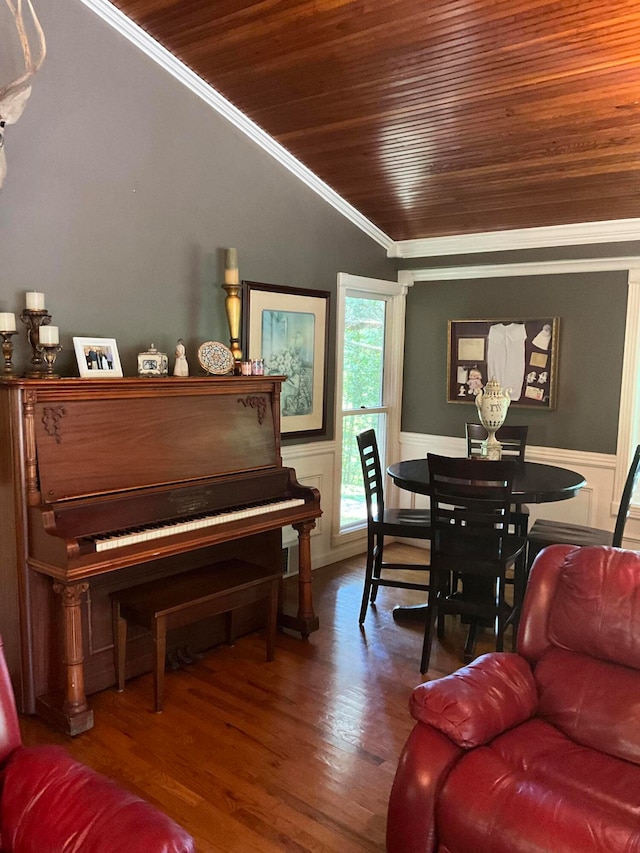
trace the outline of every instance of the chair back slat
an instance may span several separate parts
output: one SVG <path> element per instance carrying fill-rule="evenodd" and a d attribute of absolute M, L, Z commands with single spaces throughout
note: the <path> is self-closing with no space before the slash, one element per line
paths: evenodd
<path fill-rule="evenodd" d="M 636 488 L 640 471 L 640 444 L 636 448 L 633 459 L 628 472 L 621 499 L 612 541 L 613 547 L 621 547 L 627 518 L 629 514 L 631 501 Z"/>
<path fill-rule="evenodd" d="M 496 432 L 496 437 L 502 446 L 502 459 L 513 459 L 520 462 L 524 462 L 528 430 L 528 425 L 504 425 Z M 465 429 L 467 444 L 467 454 L 470 458 L 482 456 L 482 443 L 487 439 L 487 432 L 481 424 L 471 423 L 465 423 Z"/>
<path fill-rule="evenodd" d="M 513 460 L 492 461 L 477 459 L 458 459 L 428 454 L 431 500 L 431 558 L 453 567 L 456 571 L 486 571 L 486 560 L 500 560 L 502 541 L 509 531 L 512 488 L 516 464 Z"/>
<path fill-rule="evenodd" d="M 384 502 L 383 479 L 375 430 L 371 429 L 364 431 L 356 436 L 358 445 L 363 476 L 368 520 L 381 520 L 384 515 Z"/>

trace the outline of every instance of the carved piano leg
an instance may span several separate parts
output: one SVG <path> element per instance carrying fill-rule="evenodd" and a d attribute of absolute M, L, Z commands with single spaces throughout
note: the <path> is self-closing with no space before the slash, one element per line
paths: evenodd
<path fill-rule="evenodd" d="M 316 526 L 315 521 L 305 521 L 293 524 L 294 529 L 298 532 L 299 552 L 298 592 L 299 598 L 297 616 L 291 616 L 283 613 L 279 613 L 279 625 L 300 632 L 305 639 L 308 635 L 319 628 L 319 621 L 313 610 L 312 589 L 312 578 L 310 540 L 310 533 Z"/>
<path fill-rule="evenodd" d="M 38 697 L 36 704 L 38 713 L 58 728 L 72 736 L 92 728 L 93 724 L 93 713 L 87 702 L 84 684 L 84 666 L 81 613 L 81 604 L 82 596 L 88 589 L 88 583 L 64 584 L 55 582 L 52 590 L 61 596 L 64 633 L 64 662 L 66 669 L 66 682 L 63 702 L 59 703 L 59 697 L 49 696 Z"/>

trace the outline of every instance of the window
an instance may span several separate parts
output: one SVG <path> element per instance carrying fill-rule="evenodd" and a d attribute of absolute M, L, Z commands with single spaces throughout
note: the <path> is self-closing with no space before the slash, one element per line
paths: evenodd
<path fill-rule="evenodd" d="M 375 428 L 383 467 L 388 454 L 396 454 L 400 422 L 401 369 L 404 338 L 404 310 L 406 287 L 395 283 L 340 274 L 338 285 L 338 299 L 336 433 L 340 471 L 335 479 L 338 535 L 360 530 L 366 523 L 366 507 L 356 435 L 365 429 Z"/>

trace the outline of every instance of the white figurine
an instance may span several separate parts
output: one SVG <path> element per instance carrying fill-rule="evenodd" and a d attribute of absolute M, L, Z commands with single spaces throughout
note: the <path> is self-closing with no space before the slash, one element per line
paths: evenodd
<path fill-rule="evenodd" d="M 189 375 L 188 363 L 185 355 L 186 351 L 183 339 L 179 339 L 176 344 L 175 355 L 176 360 L 174 367 L 173 375 L 183 377 Z"/>
<path fill-rule="evenodd" d="M 468 393 L 476 396 L 481 392 L 483 387 L 481 371 L 476 368 L 470 368 L 468 375 L 468 379 L 467 383 L 468 387 Z"/>

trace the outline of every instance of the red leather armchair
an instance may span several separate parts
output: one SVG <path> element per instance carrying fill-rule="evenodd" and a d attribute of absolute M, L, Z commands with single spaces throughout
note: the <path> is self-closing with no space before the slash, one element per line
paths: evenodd
<path fill-rule="evenodd" d="M 640 553 L 607 547 L 553 545 L 540 553 L 533 565 L 518 634 L 517 653 L 488 653 L 448 677 L 420 685 L 412 694 L 410 711 L 417 722 L 404 748 L 391 793 L 387 829 L 387 853 L 607 853 L 640 852 Z"/>
<path fill-rule="evenodd" d="M 26 747 L 22 745 L 13 693 L 0 640 L 0 775 L 2 787 L 0 802 L 0 853 L 129 853 L 192 853 L 195 849 L 192 838 L 183 829 L 150 804 L 118 787 L 111 781 L 72 759 L 62 747 L 45 745 Z"/>

